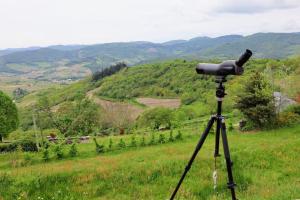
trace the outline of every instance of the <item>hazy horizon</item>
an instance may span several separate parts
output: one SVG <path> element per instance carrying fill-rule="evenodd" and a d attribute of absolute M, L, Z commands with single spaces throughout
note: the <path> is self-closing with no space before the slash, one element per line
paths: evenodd
<path fill-rule="evenodd" d="M 250 36 L 255 34 L 264 33 L 265 33 L 286 34 L 296 34 L 300 33 L 300 32 L 256 32 L 258 33 L 246 34 L 245 35 L 239 34 L 231 34 L 215 36 L 205 36 L 207 35 L 201 36 L 197 36 L 190 38 L 177 38 L 171 39 L 164 41 L 153 41 L 141 40 L 123 41 L 115 41 L 107 42 L 99 43 L 101 42 L 89 43 L 76 43 L 78 44 L 71 43 L 53 44 L 42 46 L 43 45 L 38 46 L 34 46 L 16 47 L 0 48 L 0 50 L 19 49 L 25 48 L 23 49 L 32 48 L 44 48 L 54 46 L 74 46 L 81 45 L 85 46 L 92 45 L 105 44 L 114 43 L 141 42 L 147 42 L 156 43 L 158 44 L 167 42 L 172 41 L 183 40 L 187 41 L 195 38 L 200 37 L 216 38 L 226 36 L 235 35 L 239 35 L 245 37 Z"/>

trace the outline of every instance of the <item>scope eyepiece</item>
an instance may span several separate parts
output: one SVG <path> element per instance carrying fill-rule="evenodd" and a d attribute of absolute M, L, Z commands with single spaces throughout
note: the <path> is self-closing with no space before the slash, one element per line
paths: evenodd
<path fill-rule="evenodd" d="M 219 64 L 207 63 L 199 63 L 196 68 L 197 73 L 199 74 L 203 74 L 219 76 L 235 75 L 239 75 L 243 74 L 244 70 L 242 66 L 247 62 L 252 55 L 252 53 L 248 48 L 243 55 L 236 61 L 235 60 L 231 60 L 223 61 L 223 62 Z"/>
<path fill-rule="evenodd" d="M 252 55 L 252 51 L 248 49 L 246 49 L 246 50 L 240 57 L 236 62 L 236 64 L 238 67 L 242 67 L 249 59 Z"/>

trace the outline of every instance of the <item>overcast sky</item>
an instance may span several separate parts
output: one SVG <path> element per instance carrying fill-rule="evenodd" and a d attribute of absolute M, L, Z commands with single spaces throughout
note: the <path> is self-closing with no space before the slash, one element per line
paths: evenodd
<path fill-rule="evenodd" d="M 6 48 L 36 46 L 43 46 L 59 44 L 89 44 L 122 41 L 146 41 L 159 42 L 177 39 L 188 39 L 198 36 L 209 36 L 214 37 L 229 34 L 238 34 L 247 35 L 258 32 L 300 32 L 300 0 L 294 0 L 0 0 L 0 48 Z"/>

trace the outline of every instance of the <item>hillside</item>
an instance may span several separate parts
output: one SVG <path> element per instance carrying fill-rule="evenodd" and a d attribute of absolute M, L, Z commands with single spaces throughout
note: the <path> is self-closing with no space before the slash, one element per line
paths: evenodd
<path fill-rule="evenodd" d="M 168 199 L 176 184 L 199 138 L 199 125 L 193 129 L 183 131 L 183 140 L 172 143 L 154 145 L 140 146 L 141 136 L 137 137 L 137 147 L 127 147 L 123 149 L 104 153 L 96 156 L 93 143 L 83 144 L 78 144 L 78 156 L 74 158 L 67 157 L 62 160 L 56 160 L 54 154 L 50 155 L 51 160 L 46 163 L 42 161 L 42 153 L 26 153 L 27 160 L 23 159 L 23 155 L 13 154 L 0 154 L 0 197 L 6 200 L 25 199 L 50 199 L 60 200 L 75 199 L 80 200 L 89 199 L 93 200 L 100 199 Z M 237 184 L 237 197 L 244 200 L 282 199 L 298 199 L 300 194 L 299 173 L 299 141 L 300 126 L 276 130 L 242 134 L 235 132 L 228 134 L 231 156 L 234 162 L 233 169 L 234 177 Z M 218 188 L 214 191 L 212 178 L 213 166 L 214 136 L 210 134 L 178 193 L 177 199 L 200 199 L 213 200 L 230 198 L 230 191 L 226 188 L 227 178 L 223 154 L 218 160 Z M 117 143 L 121 138 L 130 144 L 127 136 L 113 137 L 113 148 L 118 148 Z M 20 167 L 12 167 L 11 163 L 15 160 L 26 163 Z M 108 139 L 102 137 L 97 140 L 108 147 Z M 67 145 L 64 149 L 64 155 L 66 156 L 69 148 Z M 145 142 L 149 143 L 151 138 L 147 137 Z"/>
<path fill-rule="evenodd" d="M 213 76 L 207 76 L 196 74 L 195 67 L 199 61 L 171 60 L 172 61 L 159 62 L 151 64 L 145 64 L 132 67 L 128 67 L 113 75 L 97 81 L 92 81 L 90 77 L 70 85 L 62 85 L 53 87 L 29 94 L 19 101 L 20 105 L 26 104 L 30 101 L 36 99 L 38 96 L 45 95 L 52 99 L 53 105 L 55 105 L 65 101 L 72 100 L 79 95 L 87 95 L 88 91 L 92 90 L 93 94 L 99 97 L 108 98 L 121 101 L 133 99 L 141 97 L 166 98 L 180 98 L 188 104 L 200 99 L 204 100 L 214 94 L 215 85 Z M 264 73 L 267 77 L 271 79 L 275 89 L 281 91 L 290 97 L 295 99 L 299 96 L 300 87 L 298 79 L 300 75 L 300 59 L 298 58 L 280 60 L 264 59 L 253 59 L 245 65 L 245 73 L 241 76 L 231 76 L 227 77 L 228 82 L 225 84 L 228 92 L 232 92 L 232 97 L 250 74 L 256 72 Z"/>
<path fill-rule="evenodd" d="M 179 58 L 189 59 L 228 58 L 235 58 L 246 48 L 253 50 L 255 58 L 284 58 L 296 55 L 300 53 L 300 33 L 258 33 L 248 36 L 230 35 L 213 38 L 207 37 L 199 37 L 188 40 L 175 40 L 162 43 L 142 42 L 133 42 L 111 43 L 91 45 L 63 45 L 51 46 L 43 48 L 35 47 L 31 48 L 0 50 L 0 76 L 13 76 L 17 75 L 31 79 L 52 81 L 62 81 L 70 79 L 74 80 L 81 79 L 86 75 L 120 61 L 124 61 L 129 65 L 134 65 L 151 61 Z"/>
<path fill-rule="evenodd" d="M 126 68 L 111 76 L 95 81 L 90 78 L 85 79 L 69 85 L 59 85 L 33 92 L 18 100 L 17 104 L 20 110 L 21 126 L 24 127 L 32 126 L 32 119 L 31 114 L 33 106 L 41 96 L 47 96 L 53 109 L 57 109 L 62 103 L 73 101 L 87 96 L 101 107 L 111 106 L 116 109 L 126 110 L 127 114 L 136 117 L 141 113 L 148 108 L 162 106 L 167 107 L 176 108 L 178 120 L 182 121 L 199 117 L 210 114 L 215 108 L 215 84 L 213 76 L 208 76 L 198 75 L 195 71 L 195 66 L 199 61 L 175 60 L 141 65 Z M 228 81 L 225 85 L 227 93 L 224 103 L 224 112 L 231 112 L 234 110 L 235 98 L 250 75 L 256 72 L 262 73 L 271 81 L 273 90 L 282 93 L 286 96 L 299 102 L 300 98 L 300 86 L 299 82 L 300 72 L 300 61 L 298 57 L 291 59 L 278 60 L 266 59 L 253 59 L 245 65 L 245 72 L 243 76 L 228 76 Z"/>

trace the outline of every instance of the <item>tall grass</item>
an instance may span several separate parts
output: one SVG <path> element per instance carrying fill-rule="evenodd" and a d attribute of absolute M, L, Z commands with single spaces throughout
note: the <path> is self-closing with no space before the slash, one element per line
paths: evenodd
<path fill-rule="evenodd" d="M 8 155 L 0 155 L 0 197 L 5 200 L 16 199 L 58 199 L 63 200 L 80 199 L 168 199 L 180 176 L 197 142 L 199 135 L 191 134 L 187 137 L 184 132 L 184 140 L 165 144 L 109 152 L 99 155 L 90 152 L 94 151 L 92 144 L 78 145 L 79 157 L 14 168 L 8 165 L 3 165 Z M 253 200 L 268 199 L 276 200 L 295 199 L 300 198 L 300 172 L 299 168 L 300 164 L 300 126 L 295 127 L 247 134 L 232 133 L 228 135 L 232 158 L 234 162 L 233 169 L 235 181 L 238 185 L 236 189 L 239 199 Z M 178 193 L 177 199 L 230 199 L 230 194 L 226 186 L 227 179 L 226 168 L 223 156 L 218 159 L 218 186 L 215 192 L 213 188 L 212 173 L 213 169 L 214 135 L 210 135 L 205 143 Z"/>

